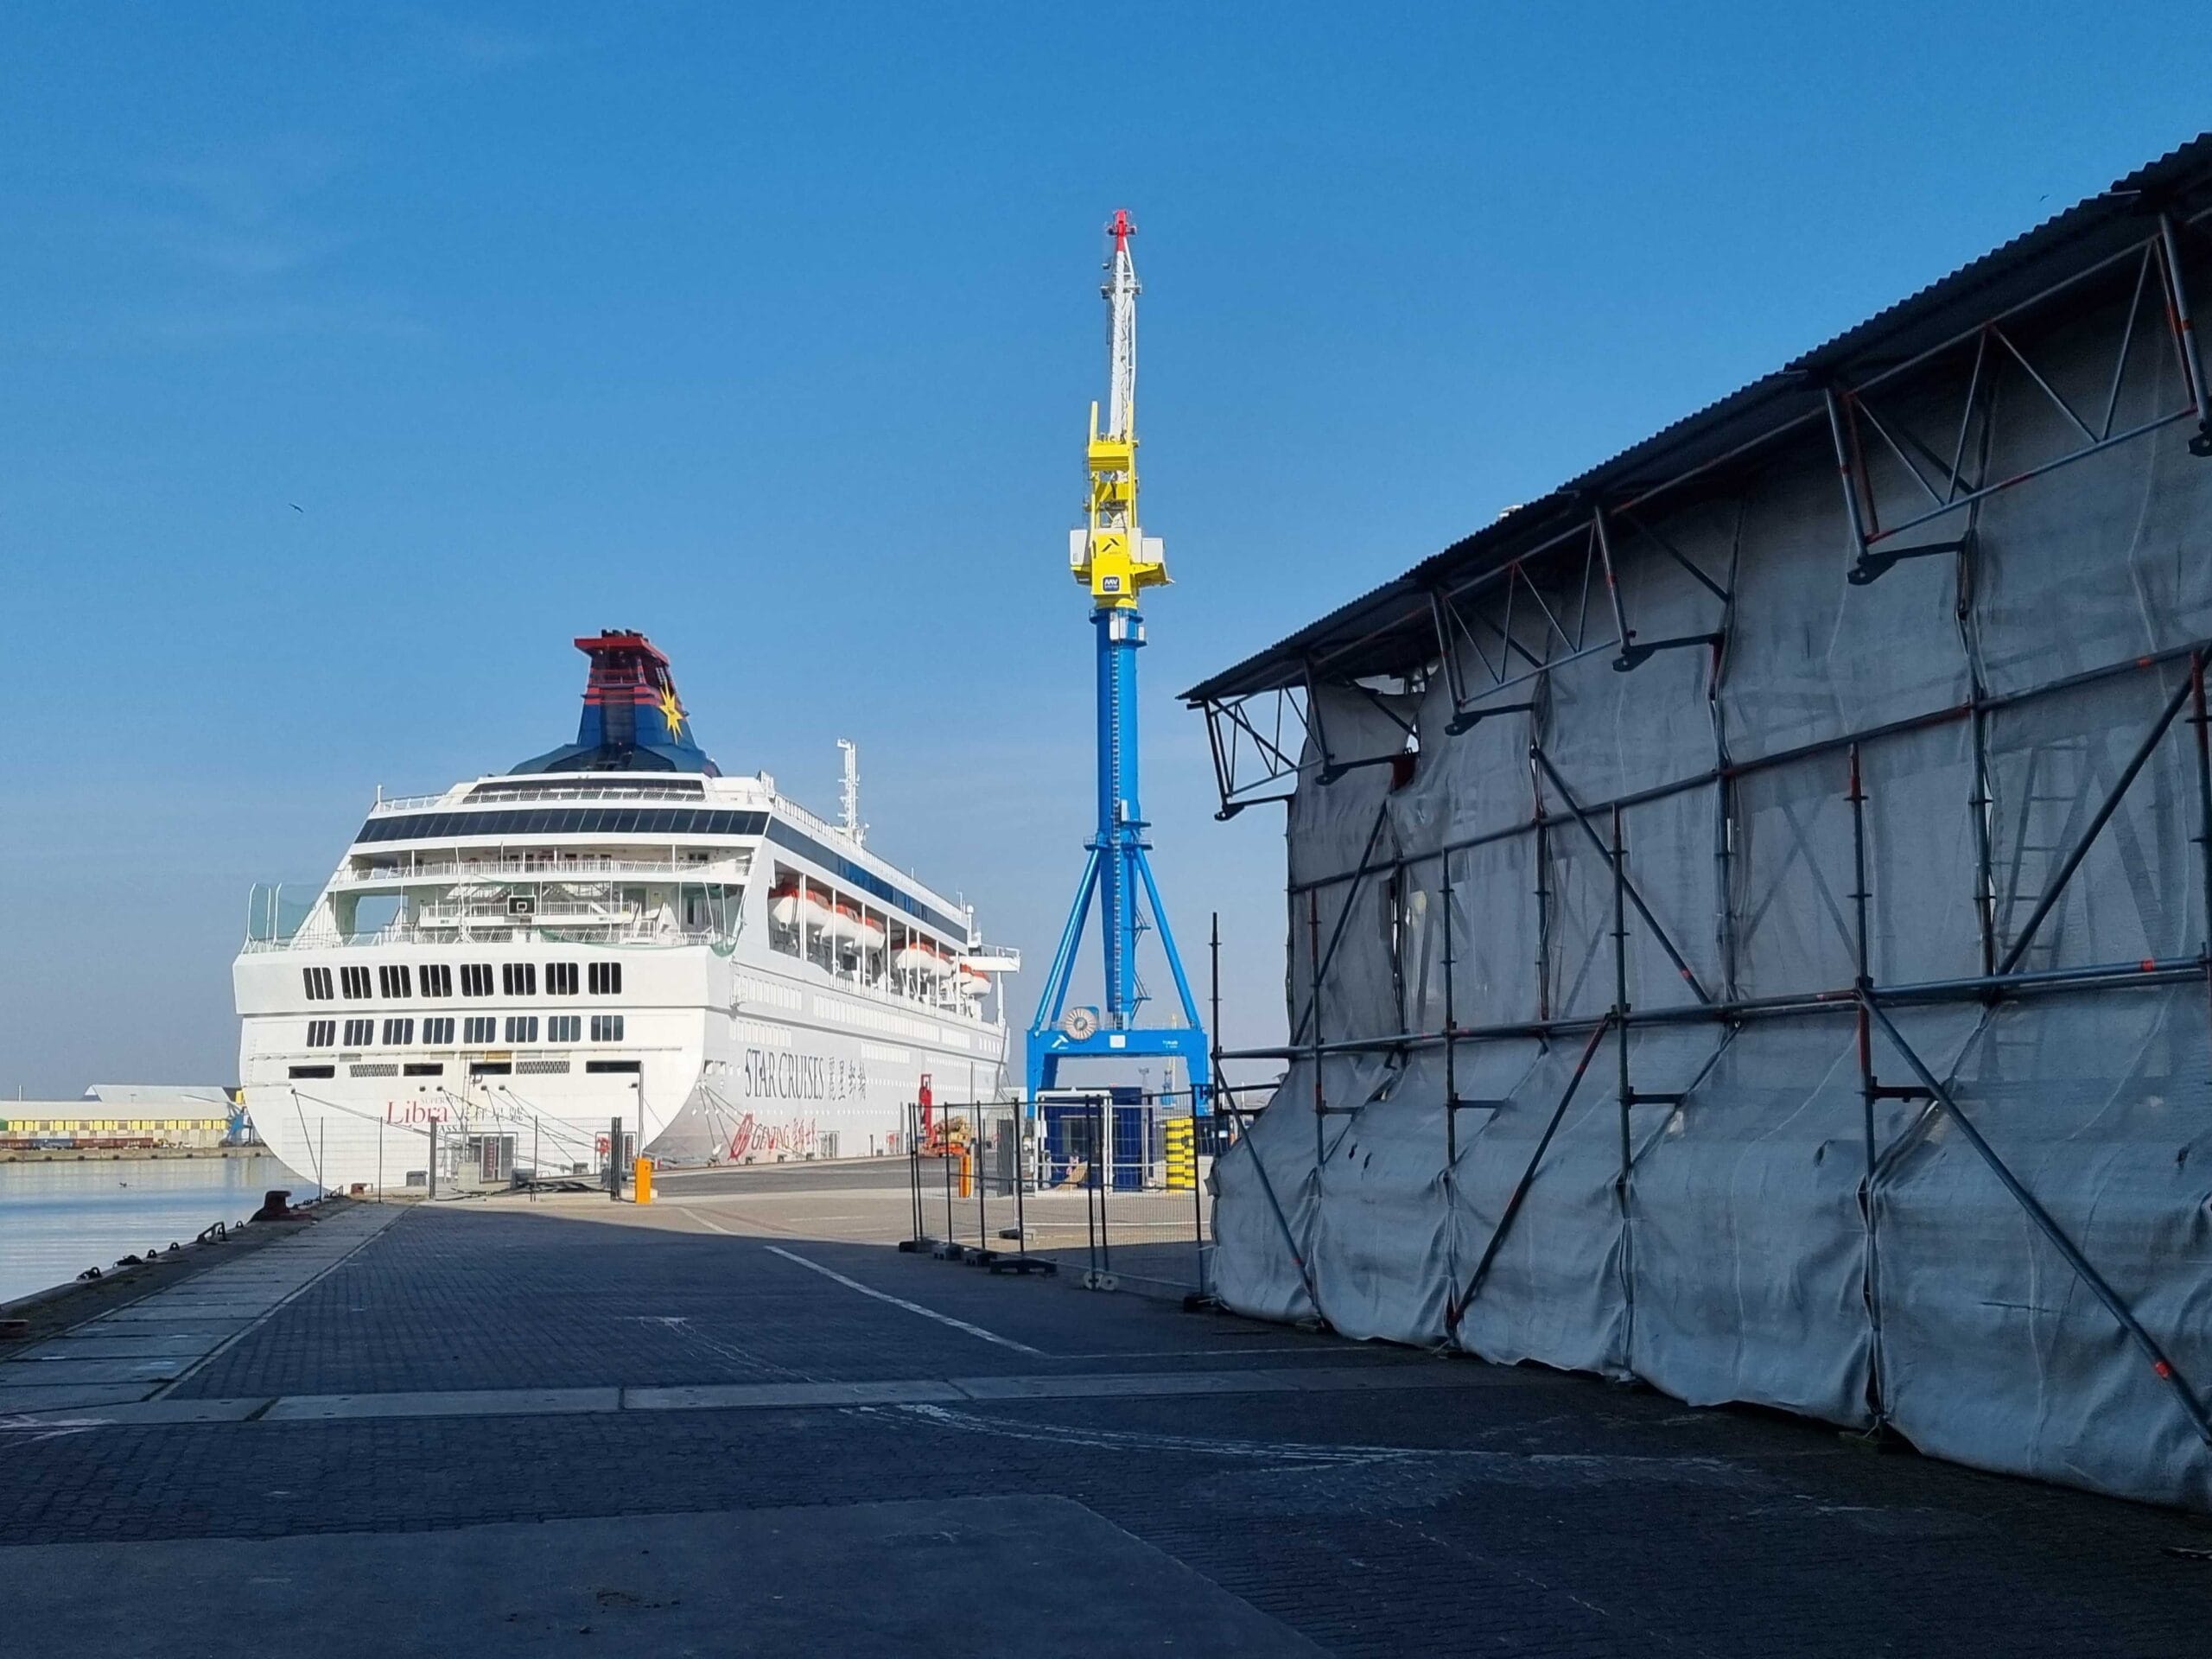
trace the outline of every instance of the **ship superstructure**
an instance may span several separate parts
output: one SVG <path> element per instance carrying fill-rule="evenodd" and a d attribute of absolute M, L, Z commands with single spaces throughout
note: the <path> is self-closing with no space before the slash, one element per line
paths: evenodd
<path fill-rule="evenodd" d="M 245 1100 L 256 1128 L 290 1169 L 325 1187 L 396 1187 L 429 1178 L 432 1132 L 487 1179 L 514 1167 L 589 1177 L 634 1149 L 677 1163 L 903 1152 L 909 1102 L 990 1099 L 1002 1085 L 1007 1034 L 999 987 L 1019 957 L 983 945 L 972 912 L 863 847 L 855 810 L 835 825 L 782 796 L 769 776 L 726 777 L 698 746 L 665 658 L 639 633 L 612 632 L 576 640 L 592 663 L 576 741 L 438 795 L 376 801 L 338 868 L 310 901 L 292 905 L 285 889 L 257 888 L 235 977 Z"/>

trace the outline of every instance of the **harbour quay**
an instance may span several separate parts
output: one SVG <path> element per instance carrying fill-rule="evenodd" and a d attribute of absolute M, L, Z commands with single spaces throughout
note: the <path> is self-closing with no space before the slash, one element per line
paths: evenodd
<path fill-rule="evenodd" d="M 1033 1194 L 1027 1242 L 1061 1271 L 1015 1275 L 914 1250 L 910 1160 L 877 1158 L 660 1174 L 649 1205 L 584 1193 L 319 1206 L 323 1218 L 36 1342 L 0 1348 L 0 1603 L 29 1651 L 54 1659 L 250 1651 L 302 1643 L 321 1653 L 1203 1654 L 2168 1654 L 2191 1650 L 2212 1614 L 2212 1531 L 2193 1515 L 1964 1468 L 1766 1411 L 1688 1409 L 1652 1389 L 1189 1308 L 1171 1287 L 1199 1267 L 1173 1215 L 1126 1206 L 1116 1243 L 1160 1294 L 1087 1291 L 1080 1193 Z"/>

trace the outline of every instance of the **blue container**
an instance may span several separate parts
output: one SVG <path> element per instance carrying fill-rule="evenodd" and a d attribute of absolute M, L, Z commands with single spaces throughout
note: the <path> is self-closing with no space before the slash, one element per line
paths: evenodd
<path fill-rule="evenodd" d="M 1116 1192 L 1141 1192 L 1147 1163 L 1151 1135 L 1152 1109 L 1143 1103 L 1126 1103 L 1120 1097 L 1125 1093 L 1135 1095 L 1140 1091 L 1116 1090 L 1112 1109 L 1114 1152 L 1111 1185 Z"/>

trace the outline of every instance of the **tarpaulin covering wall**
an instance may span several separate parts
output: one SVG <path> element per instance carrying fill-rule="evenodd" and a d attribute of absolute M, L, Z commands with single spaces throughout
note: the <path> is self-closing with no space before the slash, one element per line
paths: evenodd
<path fill-rule="evenodd" d="M 2155 248 L 2137 273 L 2008 324 L 2002 353 L 1972 338 L 1729 468 L 1593 521 L 1589 538 L 1464 584 L 1430 659 L 1348 683 L 1314 675 L 1288 823 L 1288 1074 L 1217 1169 L 1217 1292 L 1233 1308 L 1380 1338 L 1642 1379 L 1692 1402 L 1753 1402 L 1859 1427 L 1885 1425 L 1944 1457 L 2157 1500 L 2212 1509 L 2203 1390 L 2212 1387 L 2212 1035 L 2206 951 L 2212 774 L 2201 697 L 2212 621 L 2212 459 L 2190 451 L 2201 415 Z"/>

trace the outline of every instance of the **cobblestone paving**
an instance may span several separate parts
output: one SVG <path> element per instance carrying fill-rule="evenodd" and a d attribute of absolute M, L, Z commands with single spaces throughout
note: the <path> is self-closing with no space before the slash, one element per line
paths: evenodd
<path fill-rule="evenodd" d="M 2212 1619 L 2212 1564 L 2166 1554 L 2212 1542 L 2188 1517 L 1851 1446 L 1828 1429 L 1756 1414 L 1692 1411 L 1661 1396 L 1541 1372 L 1484 1373 L 1484 1386 L 1402 1392 L 1263 1394 L 837 1408 L 209 1424 L 0 1434 L 0 1544 L 428 1529 L 487 1522 L 1033 1493 L 1078 1501 L 1319 1643 L 1341 1654 L 1648 1655 L 2178 1654 L 2205 1651 Z M 190 1381 L 205 1395 L 365 1388 L 465 1388 L 1035 1372 L 1050 1367 L 763 1255 L 760 1243 L 505 1215 L 411 1214 Z M 853 1247 L 786 1244 L 859 1281 L 1042 1350 L 1056 1365 L 1116 1371 L 1189 1364 L 1472 1364 L 1376 1349 Z M 977 1586 L 977 1593 L 1038 1598 L 1041 1634 L 1058 1627 L 1048 1586 Z M 696 1335 L 635 1323 L 640 1310 L 697 1323 Z"/>
<path fill-rule="evenodd" d="M 422 1210 L 318 1284 L 175 1389 L 180 1397 L 438 1389 L 877 1379 L 1040 1370 L 1037 1356 L 988 1344 L 847 1293 L 771 1249 L 772 1244 L 849 1274 L 862 1268 L 893 1286 L 922 1287 L 931 1306 L 993 1330 L 1046 1356 L 1153 1355 L 1147 1365 L 1227 1345 L 1341 1364 L 1344 1345 L 1239 1321 L 1195 1322 L 1161 1303 L 1133 1302 L 1107 1320 L 1070 1319 L 1065 1289 L 1039 1279 L 1001 1278 L 871 1247 L 785 1236 L 767 1241 L 658 1230 L 524 1211 Z M 1375 1349 L 1376 1360 L 1408 1358 Z"/>

